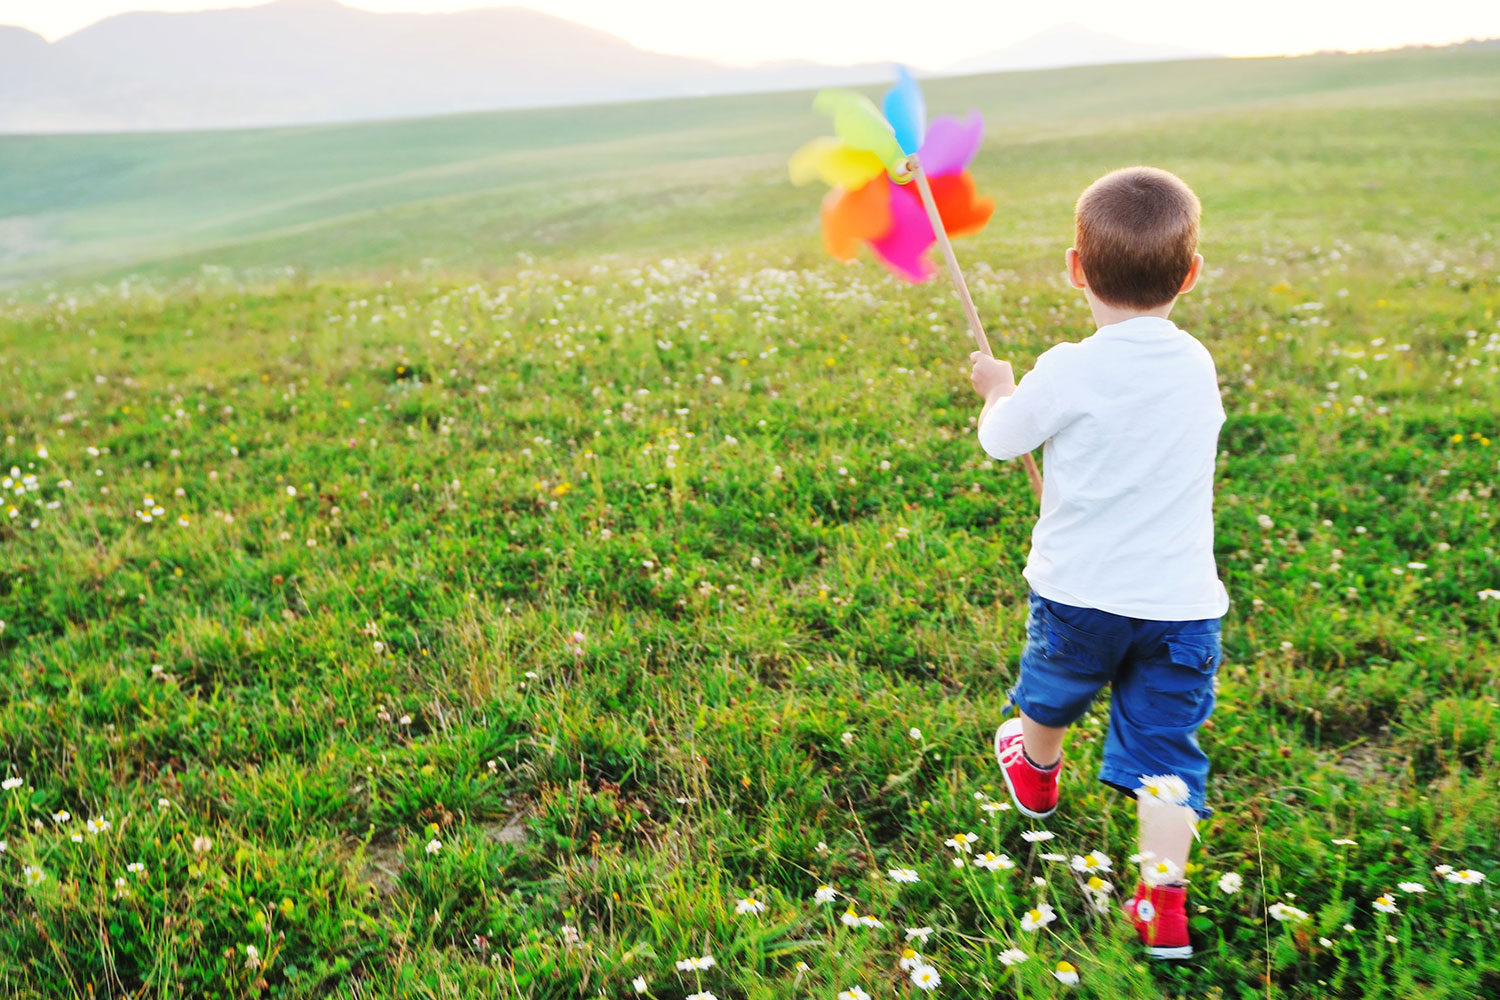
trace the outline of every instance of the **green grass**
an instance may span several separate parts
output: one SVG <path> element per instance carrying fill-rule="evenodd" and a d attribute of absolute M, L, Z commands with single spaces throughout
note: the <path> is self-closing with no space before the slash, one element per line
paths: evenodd
<path fill-rule="evenodd" d="M 944 975 L 936 996 L 1469 998 L 1500 993 L 1495 890 L 1446 882 L 1433 867 L 1500 868 L 1500 604 L 1495 552 L 1500 186 L 1500 57 L 1478 52 L 1077 71 L 934 83 L 935 107 L 983 106 L 997 132 L 977 166 L 1001 208 L 989 231 L 959 248 L 998 350 L 1020 361 L 1089 331 L 1085 306 L 1057 278 L 1076 192 L 1102 170 L 1141 159 L 1179 170 L 1203 196 L 1208 275 L 1175 316 L 1215 353 L 1226 403 L 1217 507 L 1219 565 L 1232 596 L 1218 710 L 1202 737 L 1216 769 L 1192 878 L 1197 960 L 1148 968 L 1118 921 L 1095 919 L 1072 875 L 1039 853 L 1105 851 L 1128 892 L 1134 808 L 1094 782 L 1106 704 L 1071 735 L 1055 842 L 1034 850 L 1016 813 L 982 811 L 982 798 L 1005 795 L 987 748 L 1022 642 L 1024 552 L 1035 506 L 1019 468 L 987 462 L 973 440 L 965 336 L 950 292 L 823 261 L 813 227 L 816 197 L 781 180 L 780 157 L 819 128 L 802 95 L 583 112 L 573 133 L 563 112 L 217 136 L 7 140 L 9 193 L 28 188 L 67 246 L 9 276 L 117 266 L 130 281 L 23 288 L 0 311 L 0 467 L 17 466 L 0 513 L 0 768 L 23 780 L 0 796 L 0 995 L 23 997 L 625 997 L 641 975 L 657 998 L 833 997 L 856 984 L 877 998 L 916 993 L 897 967 L 903 926 L 937 929 L 922 951 Z M 952 867 L 942 841 L 963 830 L 1019 864 L 1001 874 Z M 530 169 L 499 179 L 483 123 L 514 123 Z M 849 930 L 812 893 L 826 882 L 887 926 Z M 1042 897 L 1062 918 L 1038 935 L 1019 930 L 1019 914 Z M 677 136 L 671 163 L 655 164 L 643 121 Z M 551 156 L 581 185 L 569 194 L 538 179 Z M 1266 919 L 1278 899 L 1309 912 L 1306 924 Z M 1066 958 L 1083 977 L 1071 992 L 1049 975 Z M 704 953 L 716 967 L 679 975 L 675 961 Z M 1033 956 L 1010 970 L 996 956 L 1014 942 Z M 753 893 L 766 911 L 737 916 L 736 900 Z M 921 873 L 913 886 L 885 878 L 898 865 Z M 1380 893 L 1395 892 L 1401 913 L 1374 911 Z M 617 142 L 615 162 L 583 161 Z M 145 217 L 161 234 L 126 236 Z"/>

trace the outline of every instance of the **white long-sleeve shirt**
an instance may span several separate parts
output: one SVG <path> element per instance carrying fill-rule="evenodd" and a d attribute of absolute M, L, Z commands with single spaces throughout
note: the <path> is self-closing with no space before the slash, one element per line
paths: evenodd
<path fill-rule="evenodd" d="M 1218 431 L 1225 420 L 1213 361 L 1203 344 L 1165 318 L 1139 317 L 1103 327 L 1082 342 L 1058 344 L 1041 355 L 1010 397 L 992 403 L 978 430 L 979 443 L 994 459 L 1011 459 L 1044 445 L 1044 489 L 1024 576 L 1034 591 L 1050 600 L 1140 619 L 1178 621 L 1220 617 L 1230 603 L 1214 564 L 1212 503 Z"/>

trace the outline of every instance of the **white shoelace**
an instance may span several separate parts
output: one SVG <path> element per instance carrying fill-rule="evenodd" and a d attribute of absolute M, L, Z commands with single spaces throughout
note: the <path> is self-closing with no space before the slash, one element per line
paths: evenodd
<path fill-rule="evenodd" d="M 1017 739 L 1006 744 L 1000 752 L 998 760 L 1002 767 L 1008 768 L 1024 757 L 1024 748 L 1021 740 Z"/>

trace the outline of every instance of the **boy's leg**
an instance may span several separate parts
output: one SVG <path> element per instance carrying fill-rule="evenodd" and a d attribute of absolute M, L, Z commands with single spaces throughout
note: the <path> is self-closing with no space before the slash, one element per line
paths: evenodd
<path fill-rule="evenodd" d="M 1207 814 L 1205 801 L 1208 761 L 1197 741 L 1197 730 L 1214 708 L 1213 680 L 1221 656 L 1217 620 L 1199 622 L 1145 623 L 1116 679 L 1101 779 L 1128 792 L 1141 786 L 1143 777 L 1171 775 L 1181 779 L 1188 792 L 1187 805 L 1174 805 L 1137 797 L 1141 850 L 1144 855 L 1141 883 L 1126 908 L 1152 958 L 1188 958 L 1193 952 L 1188 938 L 1184 876 L 1198 816 Z"/>
<path fill-rule="evenodd" d="M 1197 813 L 1191 807 L 1157 804 L 1140 798 L 1137 803 L 1140 853 L 1146 856 L 1141 865 L 1143 881 L 1165 881 L 1170 884 L 1180 884 L 1185 871 L 1198 820 Z M 1167 862 L 1175 874 L 1158 876 L 1151 868 L 1162 861 Z"/>
<path fill-rule="evenodd" d="M 1024 752 L 1032 764 L 1041 768 L 1050 768 L 1060 762 L 1062 745 L 1068 726 L 1047 726 L 1033 719 L 1022 710 L 1020 717 L 1022 724 Z"/>
<path fill-rule="evenodd" d="M 1037 818 L 1049 816 L 1056 806 L 1062 742 L 1068 726 L 1084 713 L 1100 689 L 1110 681 L 1129 641 L 1128 620 L 1105 612 L 1055 603 L 1032 593 L 1026 643 L 1021 659 L 1019 676 L 1006 707 L 1015 706 L 1021 715 L 1003 723 L 995 733 L 994 750 L 1014 802 L 1024 814 Z"/>

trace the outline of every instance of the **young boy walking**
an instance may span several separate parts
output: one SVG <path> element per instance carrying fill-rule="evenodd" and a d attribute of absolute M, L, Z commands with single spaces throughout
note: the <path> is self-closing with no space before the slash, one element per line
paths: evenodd
<path fill-rule="evenodd" d="M 1229 603 L 1214 564 L 1212 502 L 1218 431 L 1224 418 L 1213 360 L 1202 344 L 1167 319 L 1177 298 L 1196 285 L 1203 263 L 1197 249 L 1200 205 L 1186 183 L 1161 169 L 1134 167 L 1107 174 L 1084 191 L 1076 205 L 1076 246 L 1065 253 L 1068 279 L 1085 294 L 1099 329 L 1080 343 L 1061 343 L 1044 352 L 1017 386 L 1009 363 L 974 354 L 971 382 L 984 401 L 977 437 L 988 455 L 1006 461 L 1044 445 L 1045 481 L 1025 574 L 1031 588 L 1027 640 L 1009 703 L 1020 710 L 995 733 L 995 752 L 1015 804 L 1026 816 L 1046 817 L 1056 810 L 1064 734 L 1106 684 L 1113 691 L 1100 780 L 1138 798 L 1142 878 L 1125 909 L 1153 958 L 1190 958 L 1183 876 L 1197 818 L 1204 815 L 1208 763 L 1195 734 L 1214 706 L 1214 677 L 1221 658 L 1219 622 Z"/>

